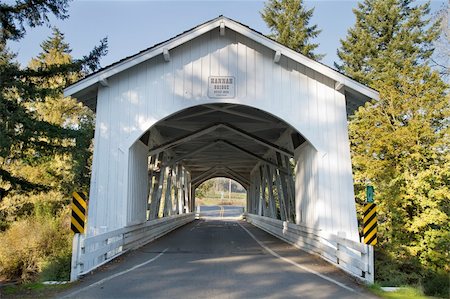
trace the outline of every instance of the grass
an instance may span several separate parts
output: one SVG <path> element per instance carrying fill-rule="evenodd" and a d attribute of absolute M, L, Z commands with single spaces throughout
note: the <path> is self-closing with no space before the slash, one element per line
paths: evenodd
<path fill-rule="evenodd" d="M 52 297 L 58 293 L 66 289 L 72 285 L 68 283 L 67 284 L 53 285 L 47 285 L 40 283 L 28 283 L 16 285 L 11 285 L 0 288 L 0 297 L 3 298 L 47 298 Z"/>
<path fill-rule="evenodd" d="M 204 197 L 200 198 L 196 198 L 196 204 L 199 205 L 204 205 L 208 206 L 213 205 L 226 205 L 241 206 L 245 206 L 246 204 L 246 193 L 239 193 L 233 192 L 232 191 L 230 199 L 228 192 L 223 192 L 223 195 L 219 192 L 208 192 Z"/>
<path fill-rule="evenodd" d="M 376 284 L 372 284 L 374 285 L 369 286 L 369 290 L 374 294 L 382 298 L 391 299 L 419 299 L 432 298 L 434 297 L 429 297 L 424 295 L 421 289 L 414 287 L 409 286 L 407 287 L 401 287 L 399 290 L 391 292 L 387 292 L 382 290 L 380 285 Z"/>

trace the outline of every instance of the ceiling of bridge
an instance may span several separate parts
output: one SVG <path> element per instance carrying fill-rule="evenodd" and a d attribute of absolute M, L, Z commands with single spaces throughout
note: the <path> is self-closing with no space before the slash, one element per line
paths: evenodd
<path fill-rule="evenodd" d="M 231 177 L 245 186 L 250 178 L 250 173 L 257 163 L 265 160 L 271 163 L 275 163 L 275 151 L 287 156 L 292 156 L 294 149 L 293 142 L 297 146 L 305 141 L 299 133 L 285 122 L 263 111 L 250 107 L 234 104 L 212 104 L 198 106 L 184 110 L 154 125 L 149 133 L 160 137 L 158 142 L 144 139 L 149 137 L 144 135 L 141 140 L 149 144 L 150 150 L 149 155 L 153 155 L 164 148 L 169 157 L 164 164 L 169 165 L 181 162 L 191 173 L 192 181 L 197 182 L 219 176 Z"/>

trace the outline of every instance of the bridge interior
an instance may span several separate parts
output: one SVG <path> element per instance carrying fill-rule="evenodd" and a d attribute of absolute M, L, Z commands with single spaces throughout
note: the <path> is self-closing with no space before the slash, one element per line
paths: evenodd
<path fill-rule="evenodd" d="M 294 148 L 306 141 L 297 131 L 288 124 L 264 111 L 243 105 L 221 103 L 196 106 L 179 112 L 157 123 L 141 137 L 140 141 L 149 147 L 149 191 L 148 218 L 153 219 L 168 215 L 179 214 L 193 210 L 195 206 L 195 189 L 206 180 L 216 177 L 227 177 L 239 182 L 247 191 L 247 210 L 253 213 L 283 220 L 294 220 L 294 185 L 291 161 L 294 154 Z"/>

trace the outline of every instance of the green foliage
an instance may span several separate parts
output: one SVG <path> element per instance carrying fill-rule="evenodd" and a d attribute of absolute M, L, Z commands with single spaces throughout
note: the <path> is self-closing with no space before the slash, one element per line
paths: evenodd
<path fill-rule="evenodd" d="M 24 36 L 26 26 L 33 27 L 48 23 L 49 14 L 61 19 L 67 18 L 68 0 L 54 0 L 22 1 L 18 0 L 13 4 L 0 4 L 0 192 L 0 233 L 0 244 L 8 244 L 0 249 L 0 274 L 8 278 L 35 279 L 42 273 L 42 279 L 68 279 L 70 268 L 71 244 L 70 222 L 68 215 L 68 204 L 70 200 L 70 193 L 75 190 L 88 190 L 91 153 L 91 142 L 93 134 L 94 116 L 92 112 L 74 99 L 63 97 L 62 91 L 64 87 L 78 80 L 99 67 L 99 59 L 106 54 L 107 40 L 103 39 L 89 54 L 79 59 L 73 59 L 69 45 L 64 41 L 64 34 L 54 27 L 52 36 L 41 44 L 42 52 L 23 69 L 15 60 L 15 54 L 8 51 L 7 42 L 18 41 Z"/>
<path fill-rule="evenodd" d="M 374 293 L 382 298 L 391 299 L 421 299 L 430 298 L 423 294 L 423 292 L 421 289 L 412 287 L 403 287 L 395 291 L 389 292 L 387 292 L 383 291 L 379 285 L 375 284 L 376 285 L 372 285 L 368 288 Z"/>
<path fill-rule="evenodd" d="M 7 246 L 0 246 L 0 275 L 11 279 L 20 278 L 21 280 L 28 281 L 37 277 L 42 270 L 52 268 L 56 261 L 65 261 L 66 263 L 58 267 L 59 272 L 52 271 L 53 277 L 63 277 L 67 279 L 67 266 L 71 263 L 67 263 L 67 256 L 70 256 L 71 244 L 71 235 L 68 225 L 68 209 L 62 215 L 55 219 L 52 217 L 30 217 L 14 222 L 7 231 L 0 233 L 0 244 L 7 244 Z"/>
<path fill-rule="evenodd" d="M 213 185 L 213 180 L 208 180 L 204 182 L 198 187 L 197 187 L 195 191 L 196 197 L 202 198 L 206 196 L 207 193 L 212 189 Z"/>
<path fill-rule="evenodd" d="M 304 55 L 316 60 L 319 60 L 325 55 L 313 53 L 318 46 L 318 44 L 312 43 L 311 40 L 317 37 L 321 32 L 316 25 L 309 26 L 309 23 L 314 11 L 314 8 L 308 10 L 304 7 L 303 0 L 270 0 L 266 3 L 261 15 L 268 26 L 272 33 L 269 37 L 274 39 L 284 45 Z"/>
<path fill-rule="evenodd" d="M 11 191 L 49 190 L 55 187 L 40 183 L 25 176 L 25 172 L 17 170 L 21 167 L 33 166 L 50 161 L 56 155 L 69 159 L 69 153 L 73 153 L 80 161 L 87 160 L 85 154 L 80 154 L 80 149 L 87 150 L 85 139 L 92 136 L 92 117 L 82 117 L 80 113 L 84 108 L 72 99 L 65 99 L 61 96 L 63 88 L 87 73 L 98 68 L 100 57 L 106 54 L 106 38 L 88 55 L 78 60 L 71 60 L 69 47 L 63 40 L 64 36 L 55 28 L 53 37 L 42 44 L 43 52 L 25 68 L 21 68 L 14 60 L 15 55 L 7 50 L 7 41 L 18 40 L 25 34 L 24 24 L 34 27 L 47 22 L 49 13 L 53 13 L 56 17 L 66 18 L 67 1 L 43 0 L 38 2 L 18 1 L 13 5 L 0 4 L 1 37 L 0 42 L 0 114 L 0 185 L 3 197 Z"/>
<path fill-rule="evenodd" d="M 428 19 L 429 3 L 411 7 L 411 1 L 387 0 L 365 0 L 355 11 L 357 18 L 356 25 L 352 28 L 338 53 L 343 63 L 339 66 L 342 71 L 380 91 L 380 100 L 369 103 L 359 109 L 352 118 L 349 125 L 353 167 L 357 197 L 364 198 L 364 189 L 367 183 L 375 186 L 375 201 L 378 205 L 379 215 L 376 280 L 382 283 L 424 285 L 424 281 L 437 279 L 443 273 L 449 273 L 450 228 L 449 224 L 450 202 L 450 131 L 449 127 L 450 113 L 450 100 L 447 86 L 437 72 L 432 71 L 428 64 L 428 58 L 433 54 L 431 46 L 437 35 L 436 27 Z M 425 289 L 428 294 L 433 290 Z"/>
<path fill-rule="evenodd" d="M 0 3 L 0 43 L 9 40 L 19 40 L 24 37 L 26 31 L 24 25 L 31 27 L 40 26 L 49 21 L 48 14 L 50 13 L 60 19 L 64 19 L 68 17 L 67 10 L 69 0 L 42 0 L 30 2 L 31 1 L 22 1 L 18 0 L 12 5 L 4 3 Z"/>
<path fill-rule="evenodd" d="M 41 274 L 40 272 L 39 279 L 42 281 L 68 281 L 70 278 L 71 265 L 71 261 L 72 255 L 70 249 L 62 253 L 54 258 L 48 261 L 43 268 Z"/>
<path fill-rule="evenodd" d="M 348 30 L 347 37 L 341 41 L 341 46 L 337 53 L 343 64 L 334 64 L 340 71 L 360 82 L 370 85 L 374 82 L 383 80 L 387 77 L 384 73 L 396 69 L 401 69 L 403 62 L 413 56 L 416 62 L 420 62 L 430 58 L 433 52 L 433 42 L 439 34 L 439 27 L 438 23 L 430 25 L 430 18 L 426 17 L 430 11 L 428 2 L 417 6 L 411 6 L 413 0 L 366 0 L 358 5 L 353 11 L 356 17 L 356 24 Z"/>
<path fill-rule="evenodd" d="M 25 101 L 17 102 L 22 111 L 32 116 L 34 121 L 45 123 L 60 130 L 67 130 L 74 138 L 64 138 L 64 135 L 51 137 L 44 131 L 41 139 L 43 143 L 49 140 L 57 140 L 60 146 L 58 149 L 44 147 L 41 151 L 34 148 L 25 148 L 29 145 L 26 139 L 31 137 L 35 132 L 24 133 L 23 143 L 27 146 L 20 146 L 20 154 L 14 155 L 10 150 L 3 162 L 1 172 L 9 174 L 2 176 L 4 189 L 8 191 L 0 205 L 0 212 L 1 230 L 7 229 L 9 223 L 30 215 L 40 216 L 44 211 L 48 216 L 55 215 L 68 204 L 72 190 L 88 190 L 89 181 L 89 164 L 91 153 L 90 147 L 94 124 L 92 111 L 71 98 L 64 98 L 61 93 L 49 94 L 37 101 Z M 71 63 L 72 59 L 69 46 L 64 40 L 64 35 L 54 27 L 52 36 L 41 44 L 42 52 L 29 63 L 29 70 L 42 70 L 57 65 Z M 58 90 L 67 83 L 82 77 L 80 72 L 73 73 L 49 75 L 37 82 L 41 87 Z M 7 153 L 8 146 L 1 148 Z M 21 183 L 15 184 L 20 176 Z M 17 144 L 17 140 L 10 139 L 11 141 Z M 15 114 L 10 117 L 15 118 Z"/>
<path fill-rule="evenodd" d="M 51 298 L 55 298 L 63 291 L 71 286 L 71 284 L 64 284 L 50 285 L 37 282 L 31 283 L 25 283 L 18 285 L 11 285 L 3 287 L 2 291 L 6 298 L 19 298 L 23 299 L 27 298 L 32 299 L 36 299 L 40 298 L 44 299 Z"/>

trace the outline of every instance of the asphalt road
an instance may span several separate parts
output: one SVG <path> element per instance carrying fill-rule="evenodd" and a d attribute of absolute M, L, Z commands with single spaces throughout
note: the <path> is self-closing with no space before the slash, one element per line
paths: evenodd
<path fill-rule="evenodd" d="M 236 206 L 219 205 L 217 206 L 200 206 L 200 216 L 204 218 L 217 218 L 239 217 L 243 214 L 244 210 L 244 207 Z"/>
<path fill-rule="evenodd" d="M 92 274 L 85 277 L 70 289 L 56 297 L 77 298 L 368 298 L 372 297 L 352 279 L 336 268 L 316 257 L 308 254 L 269 235 L 244 221 L 230 220 L 209 220 L 199 219 L 139 249 L 126 254 Z M 319 276 L 309 271 L 320 273 Z"/>

